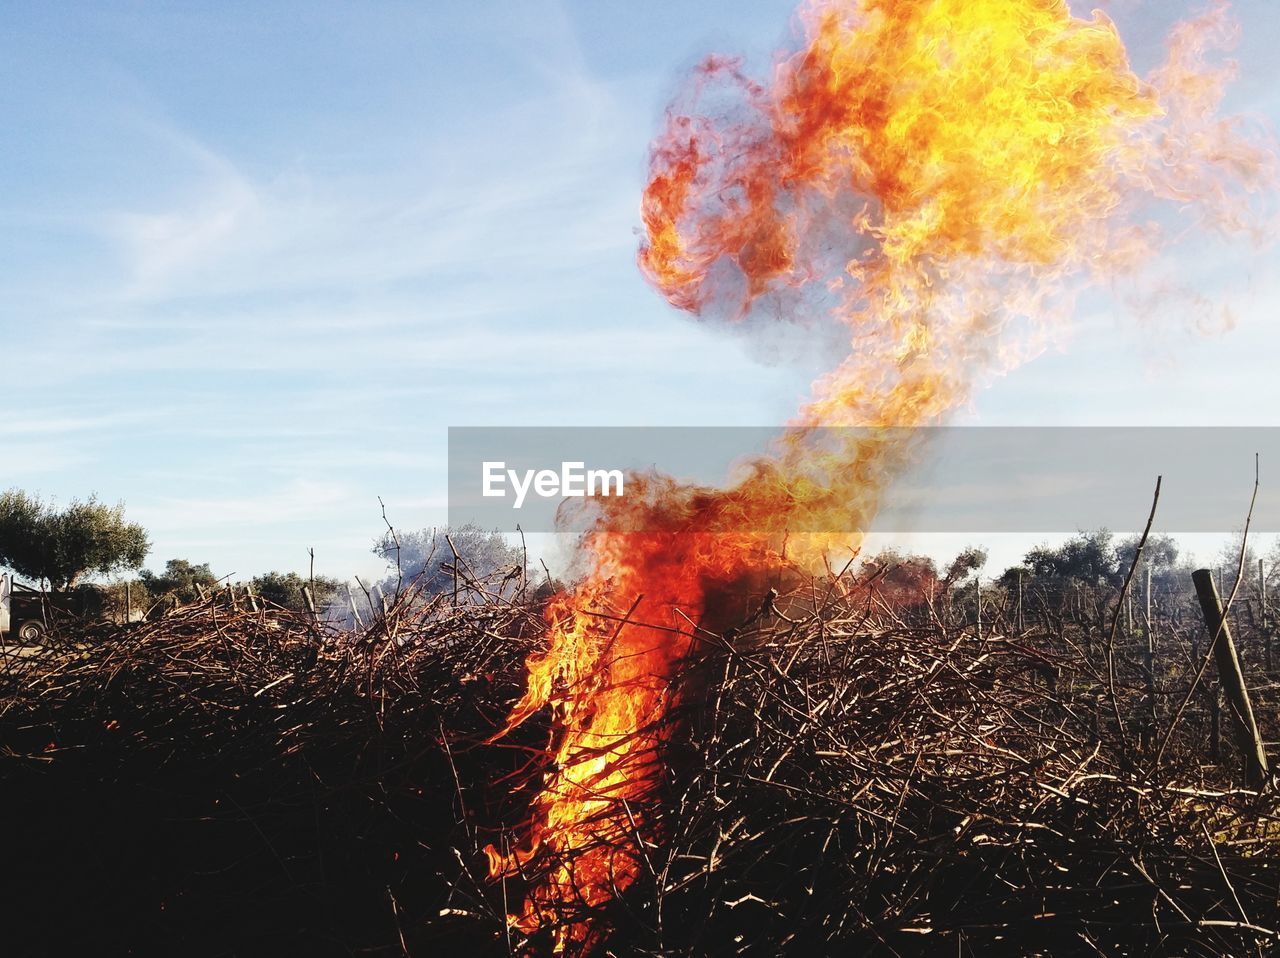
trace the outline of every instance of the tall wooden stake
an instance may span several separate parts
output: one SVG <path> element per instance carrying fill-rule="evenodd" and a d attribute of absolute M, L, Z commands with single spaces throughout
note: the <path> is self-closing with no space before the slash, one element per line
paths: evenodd
<path fill-rule="evenodd" d="M 1154 744 L 1158 718 L 1157 713 L 1156 667 L 1155 656 L 1156 650 L 1154 626 L 1152 616 L 1152 565 L 1147 563 L 1145 571 L 1145 593 L 1144 627 L 1146 640 L 1145 671 L 1148 714 L 1146 740 L 1149 747 Z"/>
<path fill-rule="evenodd" d="M 1221 741 L 1221 727 L 1222 695 L 1219 683 L 1215 681 L 1210 683 L 1209 694 L 1210 722 L 1209 754 L 1215 763 L 1220 763 L 1222 758 Z"/>
<path fill-rule="evenodd" d="M 349 583 L 347 583 L 346 587 L 349 603 L 350 610 L 352 614 L 353 620 L 357 628 L 363 628 L 363 623 L 355 601 L 353 592 Z"/>
<path fill-rule="evenodd" d="M 1269 675 L 1274 672 L 1273 653 L 1273 645 L 1270 626 L 1264 560 L 1259 557 L 1258 564 L 1259 590 L 1260 598 L 1262 640 L 1263 644 L 1265 668 Z"/>
<path fill-rule="evenodd" d="M 975 576 L 975 592 L 976 614 L 975 626 L 977 639 L 981 642 L 982 636 L 982 601 L 980 587 L 980 576 Z"/>
<path fill-rule="evenodd" d="M 1017 627 L 1020 635 L 1025 633 L 1025 627 L 1023 611 L 1023 572 L 1019 569 L 1017 580 Z"/>
<path fill-rule="evenodd" d="M 1151 646 L 1152 651 L 1155 652 L 1156 646 L 1156 621 L 1151 614 L 1151 566 L 1147 565 L 1147 644 Z"/>
<path fill-rule="evenodd" d="M 1244 759 L 1246 786 L 1253 788 L 1261 787 L 1269 772 L 1267 758 L 1254 716 L 1239 659 L 1211 572 L 1205 569 L 1193 572 L 1193 579 L 1213 648 L 1221 687 L 1227 703 L 1229 716 L 1237 746 Z"/>

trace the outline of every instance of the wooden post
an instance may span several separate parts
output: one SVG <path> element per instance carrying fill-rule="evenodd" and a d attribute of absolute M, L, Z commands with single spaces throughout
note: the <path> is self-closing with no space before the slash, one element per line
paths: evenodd
<path fill-rule="evenodd" d="M 1154 627 L 1152 601 L 1152 568 L 1148 563 L 1145 573 L 1145 615 L 1146 625 L 1149 635 L 1149 643 L 1154 648 Z"/>
<path fill-rule="evenodd" d="M 1259 558 L 1258 567 L 1262 641 L 1264 653 L 1264 663 L 1266 671 L 1270 674 L 1274 673 L 1273 652 L 1273 646 L 1270 627 L 1264 559 Z"/>
<path fill-rule="evenodd" d="M 1246 786 L 1253 788 L 1261 787 L 1268 774 L 1268 764 L 1264 746 L 1257 727 L 1234 642 L 1209 570 L 1202 569 L 1193 572 L 1193 579 L 1213 648 L 1220 684 L 1227 703 L 1229 716 L 1237 746 L 1244 759 Z"/>
<path fill-rule="evenodd" d="M 205 590 L 201 583 L 195 582 L 195 587 L 199 601 L 204 601 L 206 598 Z"/>
<path fill-rule="evenodd" d="M 1147 729 L 1144 737 L 1148 748 L 1154 743 L 1158 721 L 1157 709 L 1156 670 L 1155 655 L 1156 651 L 1154 627 L 1152 619 L 1152 598 L 1151 594 L 1152 568 L 1148 562 L 1145 571 L 1145 594 L 1144 627 L 1146 642 L 1145 662 L 1147 705 Z"/>
<path fill-rule="evenodd" d="M 126 580 L 125 589 L 125 597 L 126 601 L 125 606 L 125 616 L 124 621 L 127 625 L 131 620 L 131 582 Z"/>
<path fill-rule="evenodd" d="M 1020 635 L 1025 633 L 1025 628 L 1023 608 L 1023 572 L 1019 569 L 1017 581 L 1017 627 Z"/>
<path fill-rule="evenodd" d="M 302 589 L 302 594 L 305 607 L 309 614 L 314 618 L 316 614 L 316 607 L 312 590 L 311 585 L 304 585 Z"/>
<path fill-rule="evenodd" d="M 246 595 L 251 611 L 255 613 L 259 612 L 260 608 L 256 594 L 254 593 L 252 583 L 246 587 Z"/>
<path fill-rule="evenodd" d="M 1209 755 L 1214 761 L 1220 763 L 1222 758 L 1221 745 L 1221 707 L 1222 697 L 1219 683 L 1215 681 L 1210 684 L 1209 694 L 1210 728 Z"/>
<path fill-rule="evenodd" d="M 975 622 L 976 638 L 981 642 L 982 636 L 982 604 L 980 586 L 980 575 L 975 577 L 975 585 L 976 617 Z"/>
<path fill-rule="evenodd" d="M 354 622 L 357 628 L 363 628 L 363 623 L 354 600 L 354 596 L 349 583 L 346 583 L 346 590 L 348 595 L 350 610 L 352 614 Z"/>

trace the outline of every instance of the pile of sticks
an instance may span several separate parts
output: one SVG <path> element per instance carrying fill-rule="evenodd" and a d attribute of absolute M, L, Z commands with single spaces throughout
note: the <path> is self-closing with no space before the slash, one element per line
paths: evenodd
<path fill-rule="evenodd" d="M 837 575 L 743 600 L 738 623 L 688 625 L 698 651 L 680 676 L 660 758 L 666 774 L 634 837 L 642 874 L 610 902 L 566 920 L 593 922 L 601 955 L 797 954 L 1263 955 L 1280 941 L 1280 802 L 1271 786 L 1251 791 L 1205 757 L 1202 728 L 1161 712 L 1158 738 L 1144 745 L 1128 722 L 1149 714 L 1141 668 L 1093 661 L 1073 643 L 948 625 L 889 607 L 872 582 Z M 148 623 L 79 629 L 56 651 L 6 659 L 0 678 L 0 789 L 6 808 L 6 934 L 18 954 L 113 953 L 380 955 L 542 953 L 553 929 L 525 938 L 504 920 L 520 907 L 520 882 L 490 883 L 482 850 L 518 826 L 545 772 L 554 715 L 537 716 L 497 744 L 488 741 L 523 688 L 525 658 L 538 650 L 545 631 L 540 604 L 519 582 L 468 578 L 441 596 L 403 588 L 371 622 L 349 629 L 269 606 L 239 610 L 221 594 Z"/>
<path fill-rule="evenodd" d="M 48 649 L 7 649 L 0 666 L 0 780 L 5 868 L 0 871 L 7 954 L 390 955 L 453 948 L 476 938 L 476 929 L 442 923 L 439 913 L 459 875 L 474 868 L 455 854 L 477 826 L 458 801 L 459 784 L 509 774 L 510 753 L 468 751 L 465 744 L 489 733 L 524 685 L 523 662 L 542 635 L 541 615 L 520 581 L 465 577 L 445 595 L 428 595 L 411 584 L 392 596 L 374 618 L 356 630 L 259 601 L 257 611 L 223 591 L 151 621 L 126 625 L 61 623 Z"/>
<path fill-rule="evenodd" d="M 1230 777 L 1207 765 L 1191 730 L 1177 731 L 1164 755 L 1140 752 L 1117 715 L 1141 714 L 1140 690 L 1112 689 L 1104 666 L 1044 649 L 1031 640 L 876 623 L 868 598 L 851 593 L 793 604 L 785 621 L 764 622 L 705 658 L 700 683 L 706 693 L 687 696 L 688 773 L 674 781 L 663 822 L 666 839 L 648 852 L 655 865 L 646 910 L 633 910 L 633 932 L 647 933 L 659 952 L 756 954 L 1253 954 L 1280 941 L 1280 804 L 1274 794 L 1233 789 Z"/>
<path fill-rule="evenodd" d="M 909 615 L 886 604 L 874 583 L 836 578 L 758 597 L 758 612 L 730 630 L 691 629 L 701 653 L 683 673 L 663 760 L 668 780 L 624 855 L 642 862 L 640 878 L 608 904 L 547 913 L 546 921 L 613 929 L 601 949 L 614 955 L 1075 955 L 1260 955 L 1280 944 L 1280 803 L 1274 790 L 1239 788 L 1236 762 L 1208 762 L 1204 730 L 1175 708 L 1195 664 L 1165 682 L 1157 738 L 1145 740 L 1149 691 L 1141 665 L 1122 655 L 1092 659 L 1074 642 L 945 627 L 922 602 Z M 529 939 L 514 937 L 510 950 L 541 953 L 550 939 L 546 927 Z M 544 861 L 541 867 L 573 869 L 573 861 Z"/>

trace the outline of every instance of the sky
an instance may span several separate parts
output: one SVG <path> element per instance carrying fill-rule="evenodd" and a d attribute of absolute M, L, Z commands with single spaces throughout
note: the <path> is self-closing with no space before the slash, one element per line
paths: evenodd
<path fill-rule="evenodd" d="M 180 556 L 240 579 L 270 569 L 305 571 L 314 547 L 317 571 L 345 578 L 380 568 L 369 548 L 382 529 L 380 496 L 394 525 L 413 530 L 445 521 L 446 428 L 477 425 L 770 425 L 785 422 L 806 394 L 813 369 L 782 362 L 674 311 L 642 281 L 634 264 L 647 148 L 683 75 L 709 51 L 739 52 L 764 69 L 789 36 L 794 4 L 769 0 L 684 3 L 222 3 L 12 3 L 0 7 L 0 239 L 0 488 L 20 487 L 63 502 L 90 494 L 116 502 L 152 533 L 151 567 Z M 1002 425 L 1275 425 L 1280 412 L 1276 322 L 1278 249 L 1172 264 L 1233 310 L 1234 329 L 1203 334 L 1176 317 L 1135 316 L 1104 294 L 1086 298 L 1069 341 L 984 390 L 958 421 Z M 1230 107 L 1280 127 L 1280 12 L 1263 0 L 1235 4 L 1243 31 Z M 1189 4 L 1126 1 L 1100 5 L 1117 21 L 1140 71 L 1156 62 L 1164 30 Z M 1028 543 L 993 536 L 993 564 L 1014 560 Z M 943 555 L 966 542 L 938 537 L 908 544 Z"/>

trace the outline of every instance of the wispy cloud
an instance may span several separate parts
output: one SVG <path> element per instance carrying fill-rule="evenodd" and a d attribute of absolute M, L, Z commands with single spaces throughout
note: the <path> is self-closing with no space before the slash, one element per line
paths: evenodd
<path fill-rule="evenodd" d="M 467 280 L 467 274 L 513 271 L 516 275 L 581 269 L 589 256 L 631 245 L 630 231 L 616 229 L 618 215 L 635 201 L 601 160 L 618 146 L 619 112 L 608 87 L 583 76 L 512 106 L 504 116 L 477 117 L 469 129 L 440 131 L 440 140 L 382 170 L 327 174 L 304 163 L 251 176 L 231 159 L 182 130 L 158 127 L 154 136 L 170 145 L 173 163 L 186 167 L 187 193 L 156 208 L 127 209 L 103 216 L 99 228 L 116 247 L 122 265 L 118 287 L 101 291 L 106 301 L 124 305 L 285 292 L 382 288 L 405 280 Z"/>
<path fill-rule="evenodd" d="M 130 514 L 155 532 L 164 533 L 212 525 L 220 528 L 309 521 L 320 522 L 330 515 L 335 506 L 350 500 L 353 491 L 343 484 L 322 480 L 300 478 L 273 489 L 265 489 L 260 486 L 239 489 L 235 494 L 219 497 L 159 497 L 150 502 L 133 508 Z"/>

